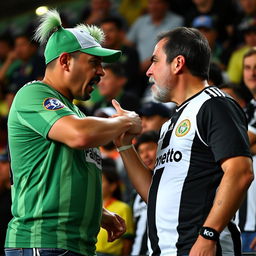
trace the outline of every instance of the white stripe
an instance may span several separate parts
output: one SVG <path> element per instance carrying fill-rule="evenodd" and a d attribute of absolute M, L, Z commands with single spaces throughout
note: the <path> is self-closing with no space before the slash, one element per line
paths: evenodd
<path fill-rule="evenodd" d="M 207 88 L 206 91 L 210 93 L 208 94 L 210 94 L 215 97 L 219 96 L 213 91 L 209 88 Z"/>
<path fill-rule="evenodd" d="M 222 251 L 222 255 L 224 256 L 228 256 L 235 255 L 234 250 L 234 246 L 232 238 L 231 233 L 228 228 L 227 226 L 220 234 L 220 243 Z"/>

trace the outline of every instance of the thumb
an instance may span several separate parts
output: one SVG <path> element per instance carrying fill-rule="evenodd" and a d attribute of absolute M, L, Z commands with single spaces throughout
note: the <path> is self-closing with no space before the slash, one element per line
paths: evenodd
<path fill-rule="evenodd" d="M 117 113 L 121 114 L 119 113 L 123 112 L 123 110 L 118 102 L 114 99 L 112 101 L 112 105 L 113 105 L 117 112 Z"/>

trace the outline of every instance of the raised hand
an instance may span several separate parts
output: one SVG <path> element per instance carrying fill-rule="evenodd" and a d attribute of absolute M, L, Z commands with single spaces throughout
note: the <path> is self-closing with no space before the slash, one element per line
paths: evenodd
<path fill-rule="evenodd" d="M 116 116 L 125 116 L 130 119 L 130 120 L 132 124 L 131 128 L 126 132 L 133 135 L 137 135 L 140 134 L 142 129 L 141 120 L 138 114 L 133 111 L 129 111 L 122 109 L 120 105 L 116 100 L 112 100 L 112 103 L 117 112 Z"/>

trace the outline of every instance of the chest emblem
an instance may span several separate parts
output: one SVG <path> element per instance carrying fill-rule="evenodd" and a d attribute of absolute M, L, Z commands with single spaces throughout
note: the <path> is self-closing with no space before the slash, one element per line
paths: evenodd
<path fill-rule="evenodd" d="M 188 119 L 184 119 L 186 120 L 181 121 L 177 127 L 175 131 L 175 135 L 178 137 L 181 137 L 186 135 L 189 131 L 191 127 L 191 124 L 189 120 Z"/>

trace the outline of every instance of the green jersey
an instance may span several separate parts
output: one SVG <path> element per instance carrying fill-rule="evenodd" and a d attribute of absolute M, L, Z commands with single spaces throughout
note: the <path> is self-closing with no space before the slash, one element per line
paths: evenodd
<path fill-rule="evenodd" d="M 83 150 L 73 149 L 64 144 L 52 140 L 47 137 L 49 131 L 54 123 L 59 119 L 68 115 L 75 115 L 81 118 L 85 115 L 72 103 L 66 98 L 48 85 L 36 81 L 25 85 L 16 95 L 10 111 L 8 123 L 8 131 L 11 161 L 11 165 L 13 176 L 12 196 L 13 202 L 12 208 L 13 218 L 9 224 L 5 244 L 6 248 L 62 248 L 86 255 L 95 255 L 95 248 L 96 238 L 99 230 L 102 208 L 101 175 L 101 159 L 99 150 L 95 148 L 90 148 Z"/>

